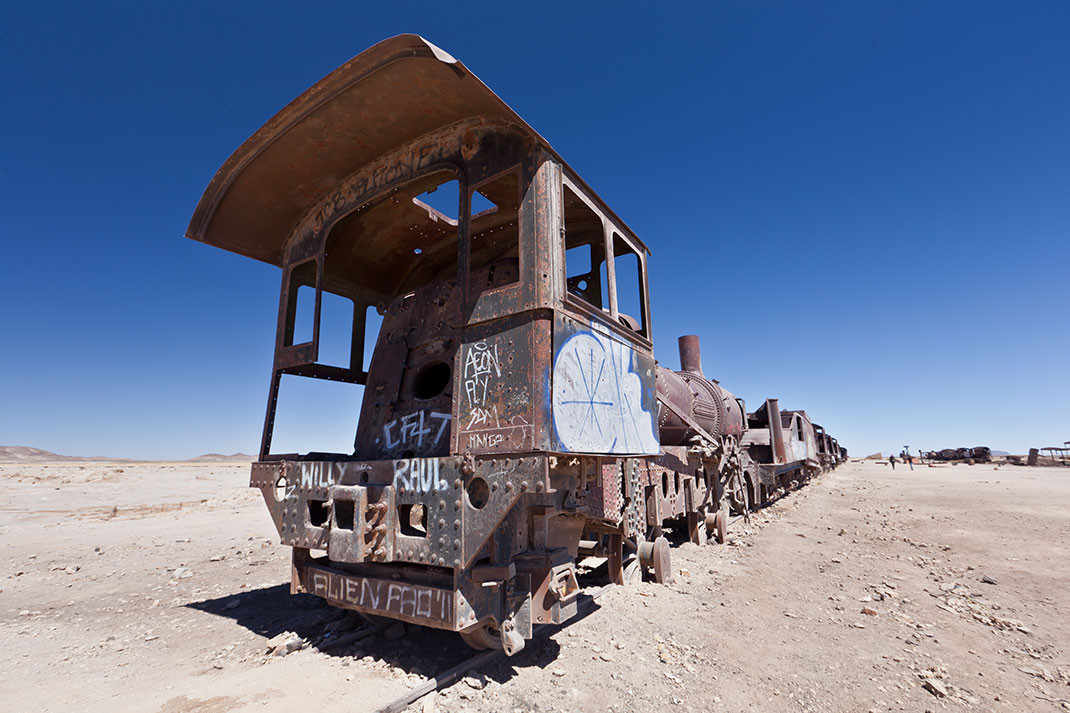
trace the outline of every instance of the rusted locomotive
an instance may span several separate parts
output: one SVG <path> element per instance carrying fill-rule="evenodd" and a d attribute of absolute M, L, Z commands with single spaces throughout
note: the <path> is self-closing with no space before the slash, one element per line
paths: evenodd
<path fill-rule="evenodd" d="M 986 446 L 981 446 L 970 448 L 944 449 L 936 451 L 929 451 L 921 453 L 921 457 L 930 460 L 950 461 L 953 460 L 965 460 L 970 459 L 981 462 L 986 462 L 991 460 L 991 449 Z"/>
<path fill-rule="evenodd" d="M 270 392 L 259 458 L 253 465 L 250 486 L 260 488 L 283 543 L 293 548 L 292 592 L 309 592 L 358 612 L 457 631 L 474 647 L 519 651 L 538 623 L 561 623 L 577 610 L 579 558 L 605 557 L 608 579 L 619 584 L 648 572 L 659 582 L 672 578 L 665 527 L 681 528 L 697 544 L 724 535 L 730 507 L 744 513 L 782 488 L 833 464 L 833 441 L 819 438 L 804 411 L 780 411 L 774 399 L 748 415 L 744 402 L 702 375 L 696 337 L 681 337 L 681 370 L 657 366 L 652 349 L 646 246 L 539 135 L 456 59 L 416 35 L 387 39 L 346 63 L 289 104 L 236 150 L 218 171 L 197 206 L 187 236 L 283 268 Z M 272 445 L 280 383 L 294 377 L 364 385 L 352 450 L 342 453 L 274 453 Z M 346 355 L 333 363 L 322 357 L 322 308 L 328 299 L 350 305 Z M 310 328 L 299 325 L 302 299 L 310 300 Z M 383 319 L 376 338 L 368 316 L 377 313 Z"/>

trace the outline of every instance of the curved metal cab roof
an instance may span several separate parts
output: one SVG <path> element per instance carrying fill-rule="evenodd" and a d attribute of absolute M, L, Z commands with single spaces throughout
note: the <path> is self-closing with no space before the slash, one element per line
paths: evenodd
<path fill-rule="evenodd" d="M 436 130 L 466 119 L 482 119 L 510 123 L 561 160 L 546 141 L 459 61 L 418 35 L 401 35 L 380 42 L 339 67 L 287 105 L 239 147 L 219 169 L 200 199 L 185 236 L 276 265 L 282 265 L 285 244 L 292 228 L 320 197 L 365 165 Z"/>

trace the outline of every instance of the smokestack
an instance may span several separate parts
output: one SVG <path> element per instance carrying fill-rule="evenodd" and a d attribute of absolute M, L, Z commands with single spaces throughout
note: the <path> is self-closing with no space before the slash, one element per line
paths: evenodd
<path fill-rule="evenodd" d="M 774 459 L 774 463 L 779 464 L 783 464 L 787 462 L 784 444 L 783 431 L 780 412 L 778 404 L 778 399 L 767 399 L 766 403 L 767 413 L 770 425 L 770 432 L 773 450 Z"/>
<path fill-rule="evenodd" d="M 678 338 L 679 351 L 681 367 L 681 371 L 703 376 L 701 361 L 699 338 L 697 335 L 685 335 Z"/>

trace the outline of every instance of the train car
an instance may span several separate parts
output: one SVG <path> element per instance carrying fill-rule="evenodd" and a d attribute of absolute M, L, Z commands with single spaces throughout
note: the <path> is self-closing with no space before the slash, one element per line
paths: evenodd
<path fill-rule="evenodd" d="M 276 339 L 261 447 L 249 480 L 262 494 L 283 544 L 292 548 L 291 592 L 308 592 L 359 613 L 456 631 L 473 647 L 520 651 L 538 623 L 563 623 L 578 611 L 577 560 L 589 556 L 606 558 L 606 578 L 620 584 L 646 574 L 663 583 L 672 579 L 667 528 L 697 543 L 724 539 L 730 506 L 749 511 L 748 484 L 817 468 L 812 428 L 805 412 L 779 412 L 772 400 L 751 420 L 742 401 L 702 374 L 697 337 L 681 337 L 679 372 L 655 364 L 648 292 L 648 248 L 544 139 L 454 57 L 416 35 L 401 35 L 378 44 L 341 66 L 290 103 L 241 145 L 218 171 L 196 207 L 187 236 L 282 268 Z M 352 444 L 338 452 L 276 452 L 272 447 L 281 387 L 297 379 L 364 387 Z M 753 463 L 744 447 L 750 420 L 759 421 L 774 413 L 769 459 Z M 332 329 L 341 331 L 346 353 L 331 356 L 325 347 Z M 343 305 L 344 320 L 328 322 L 322 317 L 329 306 Z"/>
<path fill-rule="evenodd" d="M 841 466 L 847 458 L 847 450 L 840 446 L 840 441 L 834 438 L 829 437 L 832 456 L 836 461 L 836 466 Z"/>
<path fill-rule="evenodd" d="M 813 426 L 805 411 L 780 411 L 778 399 L 767 399 L 765 403 L 747 417 L 748 427 L 741 443 L 748 457 L 747 476 L 752 501 L 758 504 L 767 504 L 777 492 L 783 492 L 805 483 L 821 470 L 822 464 L 818 450 Z"/>
<path fill-rule="evenodd" d="M 813 423 L 814 436 L 818 459 L 821 471 L 827 471 L 833 469 L 838 463 L 838 455 L 833 452 L 833 440 L 821 425 Z"/>
<path fill-rule="evenodd" d="M 282 271 L 274 360 L 261 447 L 249 484 L 261 490 L 281 539 L 293 551 L 292 592 L 309 592 L 351 610 L 460 632 L 472 646 L 519 651 L 537 623 L 563 622 L 577 611 L 576 558 L 594 554 L 608 559 L 608 578 L 618 583 L 647 571 L 659 582 L 672 578 L 664 527 L 680 527 L 696 543 L 726 529 L 725 487 L 739 471 L 739 439 L 746 425 L 743 404 L 691 366 L 675 373 L 654 364 L 647 280 L 648 248 L 540 136 L 456 59 L 418 36 L 406 35 L 384 41 L 348 62 L 290 103 L 235 151 L 212 179 L 191 220 L 188 237 L 278 266 Z M 295 378 L 364 385 L 352 450 L 278 454 L 271 449 L 281 383 Z M 347 304 L 347 355 L 333 362 L 321 357 L 323 305 Z M 383 316 L 378 337 L 369 333 L 372 311 Z M 363 344 L 375 339 L 369 360 Z"/>
<path fill-rule="evenodd" d="M 827 446 L 827 460 L 829 464 L 828 469 L 834 469 L 843 463 L 846 459 L 846 451 L 840 447 L 838 439 L 829 435 L 826 430 L 825 435 Z"/>

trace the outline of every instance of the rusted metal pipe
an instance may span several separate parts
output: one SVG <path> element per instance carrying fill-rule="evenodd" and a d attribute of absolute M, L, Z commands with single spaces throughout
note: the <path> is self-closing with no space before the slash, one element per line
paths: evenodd
<path fill-rule="evenodd" d="M 681 367 L 681 371 L 695 374 L 699 376 L 703 376 L 701 361 L 699 337 L 696 335 L 683 335 L 678 338 L 679 351 Z"/>
<path fill-rule="evenodd" d="M 773 449 L 774 462 L 778 464 L 783 464 L 787 462 L 784 446 L 783 430 L 778 402 L 778 399 L 767 399 L 766 404 L 770 426 L 770 430 Z"/>

